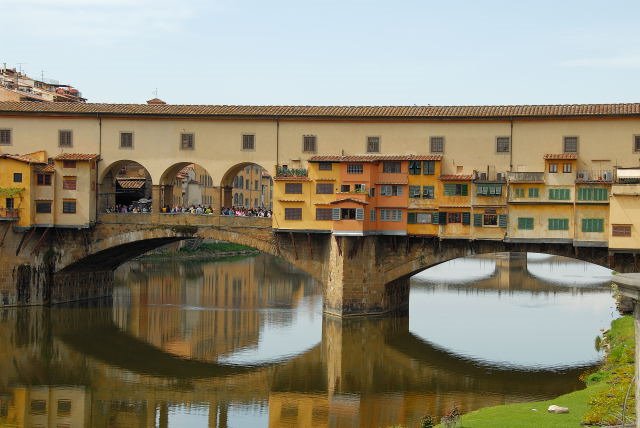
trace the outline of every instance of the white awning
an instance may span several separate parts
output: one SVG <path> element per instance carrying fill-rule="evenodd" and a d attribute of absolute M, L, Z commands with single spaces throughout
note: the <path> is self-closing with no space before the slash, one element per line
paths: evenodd
<path fill-rule="evenodd" d="M 640 178 L 640 168 L 633 168 L 629 169 L 617 169 L 617 175 L 618 179 Z"/>

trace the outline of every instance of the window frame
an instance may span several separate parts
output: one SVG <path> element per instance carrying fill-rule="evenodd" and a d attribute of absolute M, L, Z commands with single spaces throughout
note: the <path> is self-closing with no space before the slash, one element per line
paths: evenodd
<path fill-rule="evenodd" d="M 640 134 L 634 134 L 633 137 L 632 141 L 633 145 L 633 152 L 636 153 L 640 152 Z"/>
<path fill-rule="evenodd" d="M 565 173 L 571 173 L 572 171 L 572 164 L 570 163 L 563 163 L 562 166 L 563 164 L 562 172 Z"/>
<path fill-rule="evenodd" d="M 256 134 L 254 133 L 242 133 L 241 136 L 241 151 L 255 151 L 256 149 Z M 250 147 L 249 146 L 248 142 L 251 142 Z"/>
<path fill-rule="evenodd" d="M 318 162 L 318 170 L 321 171 L 331 171 L 334 169 L 332 168 L 333 164 L 332 162 L 328 162 L 324 161 L 326 162 Z"/>
<path fill-rule="evenodd" d="M 402 173 L 402 162 L 400 161 L 383 161 L 383 170 L 382 172 L 386 174 L 398 174 Z"/>
<path fill-rule="evenodd" d="M 303 192 L 303 188 L 302 183 L 291 182 L 287 182 L 286 184 L 285 182 L 285 194 L 302 194 Z M 246 183 L 249 183 L 249 180 L 247 180 Z"/>
<path fill-rule="evenodd" d="M 13 172 L 12 177 L 13 183 L 22 183 L 23 181 L 23 174 L 20 172 Z"/>
<path fill-rule="evenodd" d="M 65 214 L 76 214 L 77 212 L 77 199 L 65 199 L 67 198 L 63 199 L 62 208 L 62 213 Z M 73 202 L 73 211 L 69 210 L 70 205 L 66 205 L 69 204 Z"/>
<path fill-rule="evenodd" d="M 120 134 L 119 149 L 128 150 L 132 150 L 134 147 L 134 132 L 132 131 L 120 131 Z M 128 146 L 123 146 L 123 137 L 126 135 L 130 135 L 130 145 Z"/>
<path fill-rule="evenodd" d="M 347 174 L 363 174 L 364 170 L 364 167 L 362 163 L 348 163 L 346 166 L 346 170 Z"/>
<path fill-rule="evenodd" d="M 445 137 L 443 136 L 430 136 L 429 139 L 429 149 L 430 153 L 444 153 L 445 149 Z M 440 150 L 436 150 L 434 149 L 435 145 L 436 144 L 440 143 Z M 439 139 L 440 141 L 437 140 Z"/>
<path fill-rule="evenodd" d="M 379 136 L 373 135 L 375 136 L 367 136 L 366 139 L 366 148 L 365 146 L 366 153 L 380 153 L 381 141 L 381 137 Z M 373 142 L 375 145 L 374 150 L 371 150 L 372 146 L 371 145 Z"/>
<path fill-rule="evenodd" d="M 52 213 L 53 201 L 51 200 L 36 200 L 34 201 L 35 209 L 35 213 L 38 214 L 50 214 Z M 43 205 L 48 205 L 48 211 L 42 211 L 38 208 Z"/>
<path fill-rule="evenodd" d="M 511 137 L 509 136 L 497 136 L 496 139 L 496 153 L 510 153 L 511 145 Z M 506 150 L 501 150 L 501 143 L 505 142 L 504 140 L 506 139 Z"/>
<path fill-rule="evenodd" d="M 316 194 L 334 194 L 334 184 L 332 183 L 317 182 L 316 185 Z M 320 191 L 318 190 L 322 188 L 325 190 L 329 189 L 331 191 Z"/>
<path fill-rule="evenodd" d="M 579 149 L 579 136 L 575 135 L 566 135 L 568 136 L 563 136 L 563 153 L 578 153 Z M 567 144 L 569 139 L 575 139 L 575 150 L 567 150 Z"/>
<path fill-rule="evenodd" d="M 632 237 L 632 224 L 611 224 L 611 236 L 614 237 Z"/>
<path fill-rule="evenodd" d="M 69 129 L 59 129 L 58 132 L 58 147 L 66 148 L 71 147 L 73 147 L 73 130 Z M 63 145 L 63 135 L 68 135 L 68 145 L 66 141 L 65 141 Z"/>
<path fill-rule="evenodd" d="M 288 221 L 301 221 L 302 219 L 302 208 L 298 207 L 285 207 L 284 212 L 284 219 Z M 295 215 L 291 214 L 295 213 Z"/>
<path fill-rule="evenodd" d="M 9 146 L 13 145 L 13 129 L 11 128 L 0 128 L 0 146 Z M 5 139 L 3 139 L 3 135 L 8 137 Z"/>
<path fill-rule="evenodd" d="M 517 229 L 520 230 L 534 230 L 535 228 L 535 222 L 533 217 L 518 217 L 517 220 Z"/>
<path fill-rule="evenodd" d="M 51 186 L 52 184 L 52 174 L 46 173 L 36 173 L 36 185 L 39 186 Z"/>
<path fill-rule="evenodd" d="M 195 150 L 195 133 L 191 132 L 181 132 L 180 135 L 180 150 Z M 185 145 L 185 139 L 186 137 L 190 137 L 190 145 Z"/>
<path fill-rule="evenodd" d="M 317 136 L 313 134 L 306 134 L 302 136 L 302 151 L 305 153 L 316 153 L 317 151 Z M 311 149 L 308 148 L 307 143 L 309 142 L 313 145 Z M 310 139 L 308 142 L 307 139 Z"/>
<path fill-rule="evenodd" d="M 78 178 L 77 176 L 63 176 L 62 185 L 62 190 L 68 190 L 75 191 L 77 190 Z M 71 183 L 73 183 L 72 187 Z"/>
<path fill-rule="evenodd" d="M 556 162 L 552 163 L 549 163 L 548 172 L 551 173 L 558 173 L 558 163 L 554 163 Z"/>
<path fill-rule="evenodd" d="M 318 207 L 316 207 L 316 213 L 315 220 L 318 221 L 331 221 L 332 219 L 332 208 Z M 322 213 L 327 214 L 328 212 L 327 218 L 322 218 L 325 216 L 323 215 L 318 215 Z"/>
<path fill-rule="evenodd" d="M 462 212 L 447 212 L 447 224 L 461 224 L 462 222 Z"/>

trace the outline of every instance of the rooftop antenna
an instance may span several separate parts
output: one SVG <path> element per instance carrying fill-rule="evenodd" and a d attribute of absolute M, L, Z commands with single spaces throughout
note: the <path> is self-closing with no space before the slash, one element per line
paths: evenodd
<path fill-rule="evenodd" d="M 155 90 L 153 92 L 154 97 L 157 98 L 158 96 L 158 90 L 156 87 Z"/>
<path fill-rule="evenodd" d="M 22 67 L 23 65 L 27 65 L 27 63 L 25 62 L 18 62 L 17 64 L 19 68 L 19 72 L 21 75 L 23 70 Z"/>
<path fill-rule="evenodd" d="M 44 70 L 41 70 L 41 81 L 44 82 Z"/>

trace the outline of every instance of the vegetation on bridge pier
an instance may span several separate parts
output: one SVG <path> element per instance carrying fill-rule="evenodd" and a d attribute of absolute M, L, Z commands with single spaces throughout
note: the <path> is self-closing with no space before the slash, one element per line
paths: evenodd
<path fill-rule="evenodd" d="M 168 258 L 175 259 L 203 259 L 251 255 L 257 254 L 259 251 L 251 247 L 246 246 L 234 243 L 215 241 L 192 240 L 185 243 L 176 251 L 169 250 L 165 247 L 143 256 L 142 257 L 146 259 L 164 259 Z"/>

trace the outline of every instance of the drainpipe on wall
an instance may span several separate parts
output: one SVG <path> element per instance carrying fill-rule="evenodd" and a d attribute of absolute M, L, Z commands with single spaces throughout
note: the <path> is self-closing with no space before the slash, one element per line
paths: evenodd
<path fill-rule="evenodd" d="M 279 165 L 279 118 L 276 118 L 276 171 L 275 171 L 277 175 L 277 169 Z"/>
<path fill-rule="evenodd" d="M 514 148 L 513 135 L 513 118 L 510 118 L 510 144 L 511 146 L 509 151 L 510 155 L 510 168 L 509 172 L 513 172 L 513 152 Z"/>
<path fill-rule="evenodd" d="M 99 143 L 98 158 L 96 161 L 96 181 L 95 185 L 96 201 L 96 207 L 95 205 L 96 215 L 95 213 L 96 219 L 97 222 L 97 216 L 99 209 L 100 204 L 99 203 L 100 196 L 99 191 L 100 187 L 99 182 L 99 165 L 101 161 L 102 137 L 102 118 L 98 112 L 97 117 L 99 124 Z"/>

